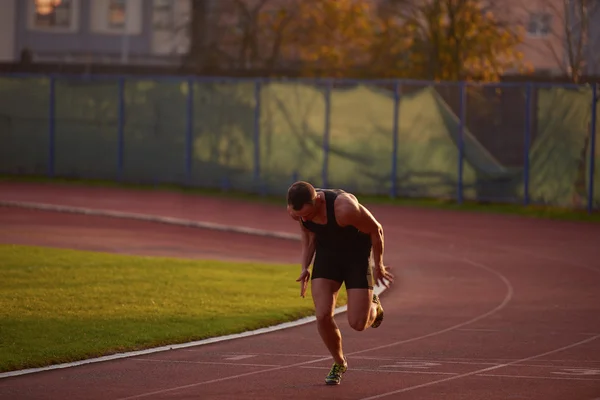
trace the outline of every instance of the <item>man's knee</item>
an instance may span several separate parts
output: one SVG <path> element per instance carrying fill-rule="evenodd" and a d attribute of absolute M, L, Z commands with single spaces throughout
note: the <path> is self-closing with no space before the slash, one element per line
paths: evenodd
<path fill-rule="evenodd" d="M 368 319 L 366 315 L 362 316 L 355 316 L 349 315 L 348 317 L 348 321 L 351 328 L 357 331 L 362 331 L 366 329 Z"/>
<path fill-rule="evenodd" d="M 322 324 L 331 324 L 333 321 L 333 314 L 329 312 L 318 312 L 317 311 L 316 316 L 317 323 Z"/>

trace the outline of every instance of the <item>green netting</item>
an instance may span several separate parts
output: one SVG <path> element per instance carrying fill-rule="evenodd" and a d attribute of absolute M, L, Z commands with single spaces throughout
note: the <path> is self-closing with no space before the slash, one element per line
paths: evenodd
<path fill-rule="evenodd" d="M 394 100 L 390 93 L 384 89 L 373 86 L 361 86 L 354 88 L 336 87 L 331 94 L 330 138 L 329 153 L 329 169 L 328 176 L 330 186 L 343 187 L 350 191 L 360 193 L 389 194 L 391 188 Z"/>
<path fill-rule="evenodd" d="M 0 77 L 0 171 L 5 173 L 24 174 L 46 174 L 48 165 L 49 109 L 49 78 L 20 78 Z"/>
<path fill-rule="evenodd" d="M 353 88 L 336 88 L 331 91 L 330 137 L 328 160 L 328 186 L 344 187 L 360 193 L 388 193 L 391 187 L 392 165 L 394 100 L 391 92 L 382 88 L 361 85 Z M 325 89 L 311 84 L 288 83 L 269 83 L 262 87 L 261 140 L 262 178 L 288 185 L 294 174 L 320 185 L 323 162 L 323 138 L 325 127 Z M 398 136 L 397 185 L 399 193 L 425 196 L 456 195 L 458 149 L 455 143 L 458 133 L 458 121 L 432 88 L 423 88 L 401 98 Z M 473 186 L 475 177 L 470 162 L 479 163 L 481 168 L 499 168 L 480 145 L 466 132 L 466 160 L 464 170 L 465 192 L 469 194 L 469 185 Z"/>
<path fill-rule="evenodd" d="M 89 81 L 78 79 L 57 79 L 55 85 L 55 174 L 59 176 L 85 178 L 113 179 L 117 177 L 118 119 L 118 82 L 114 81 Z"/>
<path fill-rule="evenodd" d="M 289 186 L 294 176 L 313 182 L 318 186 L 322 186 L 323 148 L 323 139 L 325 127 L 325 99 L 323 91 L 316 87 L 295 83 L 270 83 L 263 86 L 261 92 L 260 154 L 261 176 L 271 191 L 281 192 Z"/>
<path fill-rule="evenodd" d="M 187 84 L 183 82 L 157 82 L 150 80 L 132 80 L 125 84 L 124 95 L 125 103 L 123 179 L 128 181 L 162 183 L 183 183 L 185 179 L 185 144 L 187 109 L 186 110 Z"/>
<path fill-rule="evenodd" d="M 575 89 L 552 88 L 537 90 L 538 104 L 537 110 L 538 126 L 537 138 L 530 149 L 530 197 L 533 202 L 545 203 L 566 206 L 580 206 L 582 199 L 586 197 L 586 182 L 587 158 L 584 149 L 589 136 L 589 123 L 591 115 L 591 102 L 592 98 L 590 89 Z M 517 188 L 522 194 L 522 184 Z"/>
<path fill-rule="evenodd" d="M 325 88 L 316 84 L 282 81 L 261 84 L 258 131 L 255 130 L 256 102 L 254 82 L 194 83 L 191 185 L 283 193 L 294 178 L 306 179 L 321 187 L 324 156 L 323 145 L 326 115 Z M 578 207 L 584 206 L 589 188 L 591 89 L 548 88 L 535 90 L 530 168 L 530 197 L 533 202 Z M 333 88 L 331 92 L 330 137 L 328 159 L 328 186 L 343 187 L 358 193 L 390 193 L 392 169 L 394 98 L 390 87 L 358 85 Z M 397 194 L 432 197 L 455 197 L 458 177 L 458 137 L 460 123 L 456 108 L 459 92 L 432 86 L 404 85 L 399 105 Z M 125 92 L 123 180 L 129 181 L 186 183 L 187 108 L 188 84 L 183 80 L 165 82 L 144 79 L 126 81 Z M 118 139 L 119 105 L 117 80 L 97 81 L 59 78 L 55 86 L 55 171 L 57 176 L 116 178 L 118 173 Z M 524 194 L 522 159 L 519 137 L 524 134 L 523 109 L 510 122 L 511 108 L 494 96 L 492 91 L 471 91 L 468 98 L 471 103 L 467 111 L 481 115 L 479 123 L 471 118 L 464 131 L 464 195 L 468 198 L 488 198 L 521 199 Z M 7 173 L 46 173 L 48 165 L 49 133 L 49 80 L 45 78 L 6 78 L 0 78 L 0 171 Z M 597 137 L 594 200 L 600 205 L 600 138 Z M 493 144 L 484 129 L 497 129 L 499 133 L 514 130 L 513 144 L 508 145 L 495 136 Z M 515 101 L 522 98 L 523 88 L 513 92 Z M 494 146 L 505 146 L 513 161 Z"/>
<path fill-rule="evenodd" d="M 465 156 L 475 168 L 475 190 L 467 198 L 480 200 L 503 201 L 513 202 L 522 201 L 522 197 L 515 190 L 519 180 L 522 176 L 524 163 L 524 149 L 527 120 L 527 106 L 526 91 L 524 87 L 503 87 L 499 85 L 487 85 L 483 86 L 466 86 L 466 115 Z M 447 106 L 449 118 L 454 118 L 457 125 L 458 120 Z M 533 132 L 529 129 L 530 139 Z"/>
<path fill-rule="evenodd" d="M 458 154 L 459 120 L 449 109 L 433 87 L 411 87 L 410 93 L 403 94 L 400 103 L 400 113 L 398 157 L 398 182 L 399 194 L 404 195 L 430 197 L 455 197 L 458 183 Z M 463 165 L 463 176 L 464 194 L 468 195 L 474 190 L 475 174 L 471 157 L 473 153 L 469 132 L 465 129 L 464 133 L 465 143 L 465 157 Z M 404 92 L 408 88 L 402 87 Z"/>
<path fill-rule="evenodd" d="M 242 83 L 195 83 L 194 88 L 194 131 L 193 148 L 194 160 L 192 172 L 192 183 L 203 186 L 233 188 L 251 191 L 258 183 L 253 181 L 254 159 L 254 122 L 255 108 L 254 83 L 250 82 Z"/>

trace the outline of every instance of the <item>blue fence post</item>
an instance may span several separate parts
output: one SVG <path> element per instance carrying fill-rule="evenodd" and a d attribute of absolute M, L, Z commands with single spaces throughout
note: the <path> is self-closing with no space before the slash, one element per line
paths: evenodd
<path fill-rule="evenodd" d="M 323 157 L 322 180 L 322 187 L 327 188 L 328 186 L 328 158 L 329 152 L 330 130 L 331 99 L 332 80 L 329 80 L 326 85 L 325 98 L 325 123 L 323 141 Z"/>
<path fill-rule="evenodd" d="M 457 200 L 458 204 L 463 204 L 463 169 L 464 147 L 464 131 L 466 124 L 466 83 L 461 81 L 460 86 L 460 105 L 459 110 L 460 114 L 458 142 L 458 171 L 457 194 Z"/>
<path fill-rule="evenodd" d="M 186 113 L 186 128 L 185 151 L 185 177 L 187 186 L 191 184 L 192 177 L 193 155 L 193 144 L 194 122 L 194 80 L 190 77 L 187 82 L 187 90 Z"/>
<path fill-rule="evenodd" d="M 394 85 L 394 102 L 393 125 L 393 142 L 392 159 L 391 182 L 391 192 L 390 194 L 391 198 L 396 198 L 397 194 L 397 161 L 398 141 L 399 119 L 399 109 L 400 105 L 399 102 L 401 94 L 401 89 L 400 82 L 396 81 Z"/>
<path fill-rule="evenodd" d="M 48 128 L 48 138 L 49 142 L 48 145 L 47 176 L 53 179 L 55 171 L 55 128 L 56 106 L 55 102 L 56 98 L 55 93 L 55 77 L 52 75 L 50 75 L 49 80 L 49 111 L 48 119 L 49 117 Z"/>
<path fill-rule="evenodd" d="M 260 148 L 260 127 L 261 105 L 261 83 L 260 79 L 255 80 L 254 96 L 255 100 L 254 119 L 254 125 L 253 129 L 254 137 L 254 180 L 258 185 L 260 178 L 260 155 L 261 157 Z"/>
<path fill-rule="evenodd" d="M 125 112 L 125 97 L 124 95 L 125 81 L 124 77 L 119 77 L 118 84 L 118 139 L 117 172 L 117 177 L 118 181 L 122 181 L 123 177 L 124 161 L 124 134 Z"/>
<path fill-rule="evenodd" d="M 528 82 L 526 89 L 525 101 L 526 105 L 524 140 L 524 158 L 523 177 L 524 193 L 523 202 L 525 206 L 529 205 L 530 200 L 529 195 L 529 153 L 531 140 L 532 102 L 532 92 L 533 84 Z"/>
<path fill-rule="evenodd" d="M 592 111 L 590 125 L 590 150 L 589 173 L 588 194 L 587 205 L 588 213 L 592 214 L 594 206 L 594 184 L 595 162 L 596 131 L 597 119 L 598 91 L 598 84 L 592 84 Z"/>

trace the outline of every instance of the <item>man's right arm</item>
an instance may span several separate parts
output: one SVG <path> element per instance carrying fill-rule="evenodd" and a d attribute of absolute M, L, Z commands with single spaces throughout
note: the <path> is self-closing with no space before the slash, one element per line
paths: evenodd
<path fill-rule="evenodd" d="M 306 229 L 300 221 L 301 231 L 302 231 L 301 238 L 302 244 L 301 261 L 302 267 L 301 272 L 299 277 L 296 281 L 301 283 L 300 295 L 304 298 L 310 278 L 309 268 L 315 253 L 316 247 L 314 236 L 314 234 Z"/>
<path fill-rule="evenodd" d="M 316 249 L 315 237 L 314 233 L 305 228 L 300 221 L 301 231 L 302 253 L 301 257 L 302 271 L 308 270 L 313 259 Z"/>

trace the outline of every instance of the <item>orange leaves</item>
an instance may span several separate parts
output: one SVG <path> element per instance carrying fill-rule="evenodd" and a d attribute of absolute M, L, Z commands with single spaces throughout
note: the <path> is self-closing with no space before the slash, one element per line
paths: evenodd
<path fill-rule="evenodd" d="M 299 17 L 296 23 L 297 34 L 301 39 L 299 43 L 301 58 L 309 70 L 329 71 L 331 76 L 334 72 L 341 73 L 358 65 L 361 61 L 366 62 L 369 49 L 373 42 L 376 29 L 375 19 L 371 12 L 369 0 L 304 0 L 299 5 Z"/>
<path fill-rule="evenodd" d="M 287 64 L 296 61 L 302 66 L 306 75 L 323 74 L 329 76 L 348 76 L 358 69 L 367 70 L 370 77 L 387 77 L 448 80 L 466 79 L 473 80 L 496 80 L 503 71 L 523 69 L 522 56 L 515 48 L 522 41 L 523 31 L 504 24 L 500 17 L 481 0 L 389 0 L 379 9 L 375 0 L 287 0 L 280 3 L 273 0 L 272 6 L 265 8 L 259 17 L 260 32 L 265 41 L 258 47 L 269 50 Z"/>
<path fill-rule="evenodd" d="M 431 76 L 423 76 L 423 78 L 436 79 L 496 80 L 505 70 L 518 67 L 520 58 L 514 47 L 521 42 L 520 32 L 513 31 L 504 26 L 496 17 L 491 10 L 484 10 L 480 0 L 431 0 L 428 4 L 414 5 L 417 9 L 417 14 L 422 16 L 422 20 L 439 22 L 435 24 L 428 23 L 424 26 L 427 36 L 426 40 L 429 48 L 427 63 L 434 61 Z"/>

